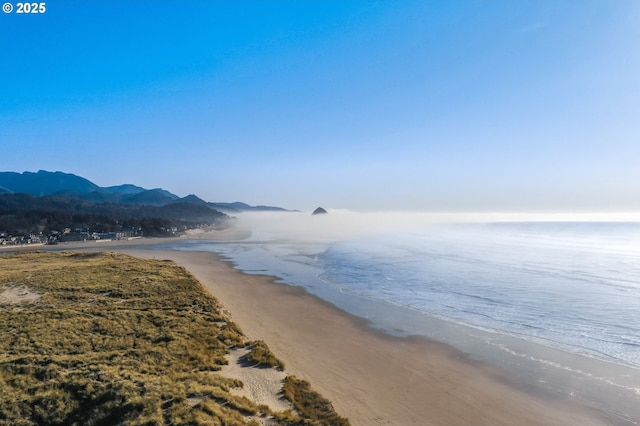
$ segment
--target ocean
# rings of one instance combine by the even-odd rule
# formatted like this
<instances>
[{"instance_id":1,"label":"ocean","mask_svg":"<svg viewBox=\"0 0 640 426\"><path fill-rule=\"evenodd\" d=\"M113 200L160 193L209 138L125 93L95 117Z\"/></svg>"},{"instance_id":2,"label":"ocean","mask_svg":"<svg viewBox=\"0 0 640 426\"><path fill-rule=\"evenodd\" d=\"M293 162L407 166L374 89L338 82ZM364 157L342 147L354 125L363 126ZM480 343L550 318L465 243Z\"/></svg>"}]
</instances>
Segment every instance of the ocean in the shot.
<instances>
[{"instance_id":1,"label":"ocean","mask_svg":"<svg viewBox=\"0 0 640 426\"><path fill-rule=\"evenodd\" d=\"M504 224L403 235L390 235L333 245L321 255L322 279L343 292L380 300L466 325L503 333L585 355L640 368L640 227L620 224Z\"/></svg>"},{"instance_id":2,"label":"ocean","mask_svg":"<svg viewBox=\"0 0 640 426\"><path fill-rule=\"evenodd\" d=\"M346 311L368 320L372 327L393 335L419 335L453 345L472 359L487 362L508 370L528 388L550 392L557 396L575 399L599 409L613 411L622 424L638 424L640 405L640 223L529 222L525 223L475 223L428 226L386 232L382 230L326 240L282 237L276 233L259 233L246 240L233 242L191 241L172 248L215 252L230 260L242 271L276 276L281 283L300 286Z\"/></svg>"}]
</instances>

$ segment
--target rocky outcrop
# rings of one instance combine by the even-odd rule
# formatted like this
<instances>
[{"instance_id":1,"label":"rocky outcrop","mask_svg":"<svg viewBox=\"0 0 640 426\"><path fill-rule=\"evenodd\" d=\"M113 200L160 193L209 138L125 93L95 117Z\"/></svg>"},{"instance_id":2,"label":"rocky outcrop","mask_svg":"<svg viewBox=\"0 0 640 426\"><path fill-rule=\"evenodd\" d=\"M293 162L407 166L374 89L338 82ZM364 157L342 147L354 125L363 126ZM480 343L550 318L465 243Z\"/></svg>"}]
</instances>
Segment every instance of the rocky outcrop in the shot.
<instances>
[{"instance_id":1,"label":"rocky outcrop","mask_svg":"<svg viewBox=\"0 0 640 426\"><path fill-rule=\"evenodd\" d=\"M312 215L326 214L328 213L324 208L320 207L318 207L313 211Z\"/></svg>"}]
</instances>

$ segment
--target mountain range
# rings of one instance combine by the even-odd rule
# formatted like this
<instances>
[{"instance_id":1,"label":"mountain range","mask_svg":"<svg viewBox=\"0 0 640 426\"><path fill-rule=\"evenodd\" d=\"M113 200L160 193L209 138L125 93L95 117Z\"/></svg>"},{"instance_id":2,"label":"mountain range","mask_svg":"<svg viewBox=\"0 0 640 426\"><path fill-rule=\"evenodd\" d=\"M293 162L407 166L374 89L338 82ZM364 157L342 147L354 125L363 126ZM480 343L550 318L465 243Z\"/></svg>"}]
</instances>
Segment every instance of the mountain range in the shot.
<instances>
[{"instance_id":1,"label":"mountain range","mask_svg":"<svg viewBox=\"0 0 640 426\"><path fill-rule=\"evenodd\" d=\"M215 226L228 226L230 215L244 211L286 211L280 207L252 206L242 202L224 203L210 203L192 194L182 198L161 188L149 189L130 184L107 187L101 187L82 177L62 172L50 172L41 170L35 173L0 172L0 245L40 242L54 243L72 241L81 241L89 239L122 238L145 236L174 236L190 229Z\"/></svg>"},{"instance_id":2,"label":"mountain range","mask_svg":"<svg viewBox=\"0 0 640 426\"><path fill-rule=\"evenodd\" d=\"M155 206L164 206L175 203L185 203L208 207L227 214L232 214L247 211L287 211L283 208L268 206L253 206L240 202L207 202L192 194L182 198L166 190L159 188L147 189L131 184L106 187L101 187L85 178L72 174L58 171L52 172L41 170L37 172L0 172L0 194L28 194L36 197L40 197L53 195L95 203L110 203Z\"/></svg>"}]
</instances>

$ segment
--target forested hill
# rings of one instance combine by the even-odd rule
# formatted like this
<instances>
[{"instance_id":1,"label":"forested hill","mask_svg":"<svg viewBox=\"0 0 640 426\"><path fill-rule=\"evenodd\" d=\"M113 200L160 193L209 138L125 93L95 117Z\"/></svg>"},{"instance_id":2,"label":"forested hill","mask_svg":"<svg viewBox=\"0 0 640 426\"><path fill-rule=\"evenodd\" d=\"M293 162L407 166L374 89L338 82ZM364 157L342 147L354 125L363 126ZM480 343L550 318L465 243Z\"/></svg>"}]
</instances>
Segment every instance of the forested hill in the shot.
<instances>
[{"instance_id":1,"label":"forested hill","mask_svg":"<svg viewBox=\"0 0 640 426\"><path fill-rule=\"evenodd\" d=\"M55 195L97 203L136 204L150 206L162 206L180 202L198 205L204 205L224 213L233 214L245 211L287 211L281 207L263 206L254 206L241 202L207 202L192 194L182 198L162 188L147 189L133 184L125 184L107 187L101 187L85 178L73 174L56 171L52 172L41 170L37 172L0 172L0 194L27 194L37 197Z\"/></svg>"},{"instance_id":2,"label":"forested hill","mask_svg":"<svg viewBox=\"0 0 640 426\"><path fill-rule=\"evenodd\" d=\"M10 235L41 235L46 236L57 235L56 240L73 239L90 239L94 233L116 233L128 236L158 236L173 235L178 232L197 227L221 224L230 217L207 206L192 204L180 201L160 206L106 202L96 202L78 199L65 195L53 195L38 197L26 194L0 194L0 233L6 237Z\"/></svg>"},{"instance_id":3,"label":"forested hill","mask_svg":"<svg viewBox=\"0 0 640 426\"><path fill-rule=\"evenodd\" d=\"M108 187L101 187L85 178L73 174L40 170L36 172L0 172L0 244L20 244L25 242L54 242L77 239L118 238L136 236L161 236L172 235L191 228L220 224L230 218L226 214L235 214L244 211L285 211L280 207L252 206L242 202L222 203L208 202L192 194L182 198L162 188L148 189L132 184L126 184Z\"/></svg>"}]
</instances>

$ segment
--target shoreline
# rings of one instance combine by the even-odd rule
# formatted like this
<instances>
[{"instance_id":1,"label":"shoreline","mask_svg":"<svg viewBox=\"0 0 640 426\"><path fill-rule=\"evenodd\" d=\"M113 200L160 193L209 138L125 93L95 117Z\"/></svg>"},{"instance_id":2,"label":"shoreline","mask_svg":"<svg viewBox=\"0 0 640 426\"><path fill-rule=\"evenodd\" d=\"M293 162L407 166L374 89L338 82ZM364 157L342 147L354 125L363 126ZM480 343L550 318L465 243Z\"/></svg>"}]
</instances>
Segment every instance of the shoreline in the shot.
<instances>
[{"instance_id":1,"label":"shoreline","mask_svg":"<svg viewBox=\"0 0 640 426\"><path fill-rule=\"evenodd\" d=\"M264 340L279 358L285 362L288 372L311 382L317 390L331 400L338 413L349 418L353 425L390 424L417 425L476 424L585 425L608 424L602 413L569 401L554 400L548 396L523 390L509 373L482 362L473 360L449 345L418 336L396 337L370 327L368 321L345 312L299 287L276 283L276 277L243 273L214 253L137 249L117 249L136 257L169 259L186 268L220 301L248 337Z\"/></svg>"},{"instance_id":2,"label":"shoreline","mask_svg":"<svg viewBox=\"0 0 640 426\"><path fill-rule=\"evenodd\" d=\"M560 400L521 385L513 373L473 359L451 346L420 336L398 337L372 327L369 321L350 314L299 287L275 282L277 277L248 274L234 268L231 261L209 252L150 249L152 246L180 242L185 238L151 239L105 242L98 244L85 243L51 246L46 250L116 251L142 258L159 258L171 260L190 271L210 293L219 300L248 337L264 340L277 356L285 362L288 372L311 382L317 390L331 400L338 414L349 418L354 425L386 424L421 425L475 424L588 425L626 423L572 400Z\"/></svg>"},{"instance_id":3,"label":"shoreline","mask_svg":"<svg viewBox=\"0 0 640 426\"><path fill-rule=\"evenodd\" d=\"M242 242L232 242L230 246L212 241L188 241L187 244L170 244L154 248L158 249L214 252L234 268L250 275L267 275L275 277L276 283L302 287L308 292L344 312L363 320L367 329L397 337L420 336L430 340L447 344L460 351L464 357L493 367L508 375L511 384L526 392L538 395L558 401L567 401L601 413L608 419L608 424L633 426L639 424L640 414L640 371L636 366L620 363L516 335L469 325L428 314L383 300L355 295L335 288L317 276L324 271L312 262L307 266L302 267L294 265L307 265L305 260L298 262L296 256L309 257L318 255L318 248L306 245L298 246L281 256L274 256L271 249L262 250L264 242L247 246Z\"/></svg>"}]
</instances>

